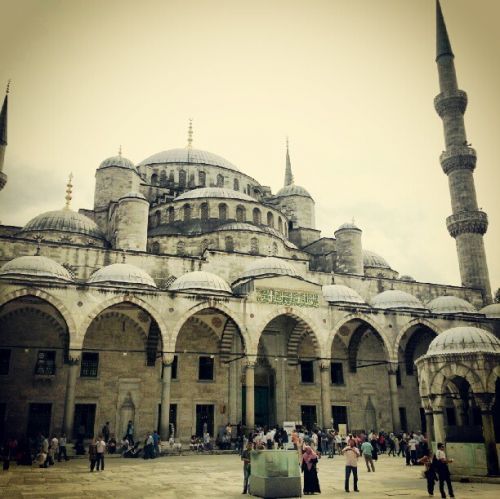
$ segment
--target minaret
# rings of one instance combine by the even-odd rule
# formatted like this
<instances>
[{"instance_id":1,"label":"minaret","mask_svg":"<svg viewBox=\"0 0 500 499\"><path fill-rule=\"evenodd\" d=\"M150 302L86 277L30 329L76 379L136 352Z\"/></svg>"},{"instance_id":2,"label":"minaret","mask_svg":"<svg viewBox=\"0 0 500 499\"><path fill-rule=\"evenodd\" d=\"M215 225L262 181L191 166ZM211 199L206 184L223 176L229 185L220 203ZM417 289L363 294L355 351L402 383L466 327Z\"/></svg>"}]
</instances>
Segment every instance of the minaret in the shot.
<instances>
[{"instance_id":1,"label":"minaret","mask_svg":"<svg viewBox=\"0 0 500 499\"><path fill-rule=\"evenodd\" d=\"M3 189L7 182L7 175L3 171L4 161L7 143L7 129L8 107L8 97L10 85L10 79L7 85L6 92L3 103L2 108L0 112L0 190Z\"/></svg>"},{"instance_id":2,"label":"minaret","mask_svg":"<svg viewBox=\"0 0 500 499\"><path fill-rule=\"evenodd\" d=\"M437 52L436 59L439 77L440 94L434 99L435 108L443 122L446 150L440 155L440 162L444 173L448 176L451 199L452 213L446 220L447 229L456 242L461 279L464 286L482 289L484 303L491 303L491 290L484 246L483 237L487 229L488 221L486 213L478 209L473 174L476 164L476 153L467 140L464 122L464 115L467 105L467 94L458 88L454 59L439 0L436 0L436 20Z\"/></svg>"},{"instance_id":3,"label":"minaret","mask_svg":"<svg viewBox=\"0 0 500 499\"><path fill-rule=\"evenodd\" d=\"M287 185L292 185L294 181L291 166L291 164L289 152L289 143L288 138L287 136L286 143L286 166L285 170L284 187L289 186Z\"/></svg>"}]
</instances>

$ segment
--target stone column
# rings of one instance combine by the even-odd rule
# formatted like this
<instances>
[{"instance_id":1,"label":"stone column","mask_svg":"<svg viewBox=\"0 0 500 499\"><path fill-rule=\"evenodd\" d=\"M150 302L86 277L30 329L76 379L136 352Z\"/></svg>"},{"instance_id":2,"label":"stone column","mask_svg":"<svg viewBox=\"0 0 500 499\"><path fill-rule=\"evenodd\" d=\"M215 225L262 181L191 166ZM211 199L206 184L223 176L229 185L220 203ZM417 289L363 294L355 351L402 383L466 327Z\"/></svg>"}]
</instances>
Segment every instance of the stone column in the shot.
<instances>
[{"instance_id":1,"label":"stone column","mask_svg":"<svg viewBox=\"0 0 500 499\"><path fill-rule=\"evenodd\" d=\"M499 465L493 420L492 409L494 401L494 394L485 393L480 395L474 395L477 405L481 408L482 428L484 439L487 463L488 475L499 475Z\"/></svg>"},{"instance_id":2,"label":"stone column","mask_svg":"<svg viewBox=\"0 0 500 499\"><path fill-rule=\"evenodd\" d=\"M320 364L321 397L322 417L322 428L329 428L331 423L332 415L331 403L330 390L330 362L325 361L321 361Z\"/></svg>"},{"instance_id":3,"label":"stone column","mask_svg":"<svg viewBox=\"0 0 500 499\"><path fill-rule=\"evenodd\" d=\"M68 372L66 389L64 411L63 430L69 440L73 439L73 429L75 409L76 383L80 367L80 360L81 352L70 351L68 355L68 359L67 363L68 367Z\"/></svg>"},{"instance_id":4,"label":"stone column","mask_svg":"<svg viewBox=\"0 0 500 499\"><path fill-rule=\"evenodd\" d=\"M446 435L445 432L444 423L443 406L444 406L441 396L433 398L435 399L432 402L433 420L434 436L436 443L444 443Z\"/></svg>"},{"instance_id":5,"label":"stone column","mask_svg":"<svg viewBox=\"0 0 500 499\"><path fill-rule=\"evenodd\" d=\"M464 404L462 400L463 399L454 399L453 402L454 408L455 410L456 426L464 426Z\"/></svg>"},{"instance_id":6,"label":"stone column","mask_svg":"<svg viewBox=\"0 0 500 499\"><path fill-rule=\"evenodd\" d=\"M388 371L389 377L389 383L390 399L392 418L393 426L392 430L395 432L401 431L401 425L399 409L399 400L397 382L397 375L398 363L390 363Z\"/></svg>"},{"instance_id":7,"label":"stone column","mask_svg":"<svg viewBox=\"0 0 500 499\"><path fill-rule=\"evenodd\" d=\"M425 417L427 429L427 437L429 444L433 440L434 436L433 425L433 414L432 409L429 409L425 408Z\"/></svg>"},{"instance_id":8,"label":"stone column","mask_svg":"<svg viewBox=\"0 0 500 499\"><path fill-rule=\"evenodd\" d=\"M168 440L170 427L169 429L170 400L171 378L172 363L174 359L169 359L163 362L162 390L161 395L160 431L160 436L162 440Z\"/></svg>"},{"instance_id":9,"label":"stone column","mask_svg":"<svg viewBox=\"0 0 500 499\"><path fill-rule=\"evenodd\" d=\"M255 400L254 396L255 378L255 361L248 359L246 367L246 427L252 431L255 426Z\"/></svg>"}]
</instances>

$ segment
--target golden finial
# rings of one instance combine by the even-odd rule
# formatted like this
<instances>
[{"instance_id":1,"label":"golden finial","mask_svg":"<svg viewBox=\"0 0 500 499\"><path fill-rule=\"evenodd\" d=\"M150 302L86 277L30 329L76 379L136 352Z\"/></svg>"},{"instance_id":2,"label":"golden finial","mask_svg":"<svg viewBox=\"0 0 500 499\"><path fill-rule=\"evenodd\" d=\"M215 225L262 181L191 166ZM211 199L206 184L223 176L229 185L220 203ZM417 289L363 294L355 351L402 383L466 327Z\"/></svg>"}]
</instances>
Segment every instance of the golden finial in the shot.
<instances>
[{"instance_id":1,"label":"golden finial","mask_svg":"<svg viewBox=\"0 0 500 499\"><path fill-rule=\"evenodd\" d=\"M120 145L119 148L118 154L121 159L122 156L122 145Z\"/></svg>"},{"instance_id":2,"label":"golden finial","mask_svg":"<svg viewBox=\"0 0 500 499\"><path fill-rule=\"evenodd\" d=\"M72 186L73 188L72 181L73 175L74 174L70 173L68 181L66 190L66 194L65 198L66 200L66 204L65 208L68 209L70 209L70 203L72 199Z\"/></svg>"},{"instance_id":3,"label":"golden finial","mask_svg":"<svg viewBox=\"0 0 500 499\"><path fill-rule=\"evenodd\" d=\"M188 149L192 149L193 137L193 129L192 125L193 119L191 118L189 119L188 134L188 142L187 147Z\"/></svg>"},{"instance_id":4,"label":"golden finial","mask_svg":"<svg viewBox=\"0 0 500 499\"><path fill-rule=\"evenodd\" d=\"M10 90L11 79L9 79L7 83L6 92L7 96L9 94Z\"/></svg>"}]
</instances>

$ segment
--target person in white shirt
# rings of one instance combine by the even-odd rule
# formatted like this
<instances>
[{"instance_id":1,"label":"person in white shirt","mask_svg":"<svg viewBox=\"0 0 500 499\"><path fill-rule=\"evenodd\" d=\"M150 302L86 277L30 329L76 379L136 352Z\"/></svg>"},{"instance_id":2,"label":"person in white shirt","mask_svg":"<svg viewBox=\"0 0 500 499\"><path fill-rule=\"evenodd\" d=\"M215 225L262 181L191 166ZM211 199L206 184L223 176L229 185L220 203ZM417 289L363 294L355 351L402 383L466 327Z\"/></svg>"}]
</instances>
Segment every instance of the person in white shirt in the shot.
<instances>
[{"instance_id":1,"label":"person in white shirt","mask_svg":"<svg viewBox=\"0 0 500 499\"><path fill-rule=\"evenodd\" d=\"M359 493L358 484L357 467L357 463L360 453L358 449L355 445L356 442L354 438L349 439L349 443L342 451L346 459L345 474L345 491L349 493L349 480L351 473L353 474L354 486L354 491Z\"/></svg>"},{"instance_id":2,"label":"person in white shirt","mask_svg":"<svg viewBox=\"0 0 500 499\"><path fill-rule=\"evenodd\" d=\"M68 461L69 459L67 456L67 449L66 451L67 440L66 436L63 432L59 440L59 443L58 462L62 462L61 461L64 456L65 461Z\"/></svg>"},{"instance_id":3,"label":"person in white shirt","mask_svg":"<svg viewBox=\"0 0 500 499\"><path fill-rule=\"evenodd\" d=\"M97 453L96 464L96 470L99 471L99 470L104 471L104 455L106 448L106 444L104 440L102 435L99 435L96 442Z\"/></svg>"},{"instance_id":4,"label":"person in white shirt","mask_svg":"<svg viewBox=\"0 0 500 499\"><path fill-rule=\"evenodd\" d=\"M418 443L415 437L413 435L412 437L408 443L410 454L410 458L412 465L416 465L417 463L417 447Z\"/></svg>"},{"instance_id":5,"label":"person in white shirt","mask_svg":"<svg viewBox=\"0 0 500 499\"><path fill-rule=\"evenodd\" d=\"M439 480L439 487L442 498L446 498L446 494L444 488L444 484L446 481L448 492L450 497L454 497L454 494L451 482L450 471L449 473L448 463L452 463L454 459L448 459L445 452L445 447L443 443L437 443L437 449L436 456L437 464L436 469L438 474Z\"/></svg>"}]
</instances>

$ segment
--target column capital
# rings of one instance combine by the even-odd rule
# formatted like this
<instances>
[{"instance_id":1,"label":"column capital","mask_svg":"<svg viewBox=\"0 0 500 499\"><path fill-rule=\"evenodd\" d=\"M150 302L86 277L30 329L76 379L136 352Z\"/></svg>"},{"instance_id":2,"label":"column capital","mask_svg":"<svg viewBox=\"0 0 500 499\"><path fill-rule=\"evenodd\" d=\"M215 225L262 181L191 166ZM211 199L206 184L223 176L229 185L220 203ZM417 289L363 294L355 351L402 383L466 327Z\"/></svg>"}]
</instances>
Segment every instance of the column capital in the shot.
<instances>
[{"instance_id":1,"label":"column capital","mask_svg":"<svg viewBox=\"0 0 500 499\"><path fill-rule=\"evenodd\" d=\"M172 353L163 353L162 356L162 364L165 366L170 366L173 364L175 355Z\"/></svg>"},{"instance_id":2,"label":"column capital","mask_svg":"<svg viewBox=\"0 0 500 499\"><path fill-rule=\"evenodd\" d=\"M443 411L444 405L445 405L443 397L440 395L430 395L429 398L430 405L432 409L433 413L442 413Z\"/></svg>"},{"instance_id":3,"label":"column capital","mask_svg":"<svg viewBox=\"0 0 500 499\"><path fill-rule=\"evenodd\" d=\"M251 358L247 357L244 360L244 365L246 368L247 369L255 369L256 365L257 362L255 358Z\"/></svg>"},{"instance_id":4,"label":"column capital","mask_svg":"<svg viewBox=\"0 0 500 499\"><path fill-rule=\"evenodd\" d=\"M320 360L319 365L320 370L323 371L329 371L331 367L331 362L328 360Z\"/></svg>"},{"instance_id":5,"label":"column capital","mask_svg":"<svg viewBox=\"0 0 500 499\"><path fill-rule=\"evenodd\" d=\"M388 368L388 374L391 375L396 375L398 371L399 367L399 363L397 362L390 362L387 364Z\"/></svg>"},{"instance_id":6,"label":"column capital","mask_svg":"<svg viewBox=\"0 0 500 499\"><path fill-rule=\"evenodd\" d=\"M69 350L67 358L66 363L71 366L80 364L81 357L81 353L83 353L79 350Z\"/></svg>"},{"instance_id":7,"label":"column capital","mask_svg":"<svg viewBox=\"0 0 500 499\"><path fill-rule=\"evenodd\" d=\"M476 403L479 407L482 413L490 413L494 404L495 400L495 395L491 393L481 393L479 394L473 394L474 399Z\"/></svg>"}]
</instances>

